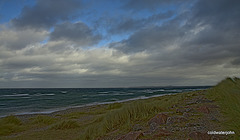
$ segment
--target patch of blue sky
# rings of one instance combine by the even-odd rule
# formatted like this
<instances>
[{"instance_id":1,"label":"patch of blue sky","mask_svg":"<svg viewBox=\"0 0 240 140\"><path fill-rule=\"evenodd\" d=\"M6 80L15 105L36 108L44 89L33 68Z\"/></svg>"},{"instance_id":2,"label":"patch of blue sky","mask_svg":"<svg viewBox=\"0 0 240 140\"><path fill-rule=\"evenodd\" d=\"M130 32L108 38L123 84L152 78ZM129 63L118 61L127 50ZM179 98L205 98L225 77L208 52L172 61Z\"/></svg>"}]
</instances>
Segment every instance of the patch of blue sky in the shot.
<instances>
[{"instance_id":1,"label":"patch of blue sky","mask_svg":"<svg viewBox=\"0 0 240 140\"><path fill-rule=\"evenodd\" d=\"M130 34L124 34L122 35L112 35L111 37L104 39L103 39L95 46L94 47L96 48L105 47L109 46L110 43L118 42L128 39L130 36Z\"/></svg>"},{"instance_id":2,"label":"patch of blue sky","mask_svg":"<svg viewBox=\"0 0 240 140\"><path fill-rule=\"evenodd\" d=\"M49 37L46 38L39 43L43 45L44 45L48 43L49 39Z\"/></svg>"}]
</instances>

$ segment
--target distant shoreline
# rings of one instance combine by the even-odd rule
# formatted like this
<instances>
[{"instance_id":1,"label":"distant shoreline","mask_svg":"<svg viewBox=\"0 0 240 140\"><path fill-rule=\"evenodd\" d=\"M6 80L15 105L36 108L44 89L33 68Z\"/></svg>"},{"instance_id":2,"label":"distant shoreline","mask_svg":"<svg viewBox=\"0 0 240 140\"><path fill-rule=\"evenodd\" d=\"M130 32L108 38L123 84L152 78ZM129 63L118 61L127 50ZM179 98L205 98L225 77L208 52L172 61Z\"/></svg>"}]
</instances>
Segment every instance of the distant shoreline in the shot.
<instances>
[{"instance_id":1,"label":"distant shoreline","mask_svg":"<svg viewBox=\"0 0 240 140\"><path fill-rule=\"evenodd\" d=\"M50 88L36 87L12 87L6 88L0 87L0 91L2 89L136 89L140 88L138 89L151 88L179 88L194 87L205 87L209 88L214 86L215 85L210 85L194 86L174 86L168 85L170 86L144 86L128 87L103 87L89 88L91 87L83 88L79 87L69 88L65 87L67 88L57 87Z\"/></svg>"}]
</instances>

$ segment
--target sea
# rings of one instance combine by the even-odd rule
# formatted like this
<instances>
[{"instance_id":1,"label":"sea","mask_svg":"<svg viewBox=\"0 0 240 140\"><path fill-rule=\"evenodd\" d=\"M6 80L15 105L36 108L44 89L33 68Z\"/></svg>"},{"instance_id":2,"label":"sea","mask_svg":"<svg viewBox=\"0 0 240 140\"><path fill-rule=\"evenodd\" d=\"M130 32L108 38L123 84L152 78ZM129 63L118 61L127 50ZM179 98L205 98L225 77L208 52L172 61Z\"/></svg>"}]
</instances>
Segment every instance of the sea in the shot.
<instances>
[{"instance_id":1,"label":"sea","mask_svg":"<svg viewBox=\"0 0 240 140\"><path fill-rule=\"evenodd\" d=\"M174 87L170 86L168 87L164 87L142 88L22 88L18 89L14 88L10 89L0 89L0 117L11 115L33 114L44 113L51 113L57 111L64 110L70 108L80 107L93 105L113 103L118 102L122 102L131 100L144 99L160 96L168 94L174 94L184 92L206 89L210 87L208 86Z\"/></svg>"}]
</instances>

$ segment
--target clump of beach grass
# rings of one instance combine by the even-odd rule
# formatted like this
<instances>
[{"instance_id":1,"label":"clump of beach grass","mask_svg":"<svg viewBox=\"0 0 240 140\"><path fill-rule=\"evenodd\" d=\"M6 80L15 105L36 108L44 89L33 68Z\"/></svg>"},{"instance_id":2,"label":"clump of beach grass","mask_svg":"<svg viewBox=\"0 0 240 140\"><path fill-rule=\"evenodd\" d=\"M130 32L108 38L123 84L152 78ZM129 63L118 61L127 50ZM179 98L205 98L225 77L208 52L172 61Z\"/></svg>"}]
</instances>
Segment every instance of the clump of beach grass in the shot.
<instances>
[{"instance_id":1,"label":"clump of beach grass","mask_svg":"<svg viewBox=\"0 0 240 140\"><path fill-rule=\"evenodd\" d=\"M38 115L38 116L31 118L30 117L31 123L36 124L44 124L49 125L54 123L58 120L57 119L49 116L43 115Z\"/></svg>"},{"instance_id":2,"label":"clump of beach grass","mask_svg":"<svg viewBox=\"0 0 240 140\"><path fill-rule=\"evenodd\" d=\"M113 104L109 104L107 107L107 110L111 110L121 108L122 106L122 104L120 103L111 103Z\"/></svg>"},{"instance_id":3,"label":"clump of beach grass","mask_svg":"<svg viewBox=\"0 0 240 140\"><path fill-rule=\"evenodd\" d=\"M79 127L79 123L78 125L77 121L73 120L64 120L59 122L55 124L54 124L49 128L51 129L60 130L71 129L78 128Z\"/></svg>"},{"instance_id":4,"label":"clump of beach grass","mask_svg":"<svg viewBox=\"0 0 240 140\"><path fill-rule=\"evenodd\" d=\"M23 131L23 128L21 127L22 123L20 119L19 120L16 116L10 115L12 116L3 117L5 118L0 119L0 136L3 136L18 132Z\"/></svg>"},{"instance_id":5,"label":"clump of beach grass","mask_svg":"<svg viewBox=\"0 0 240 140\"><path fill-rule=\"evenodd\" d=\"M16 117L16 116L11 115L6 117L5 117L0 120L0 122L4 124L8 124L21 125L22 124L21 120Z\"/></svg>"},{"instance_id":6,"label":"clump of beach grass","mask_svg":"<svg viewBox=\"0 0 240 140\"><path fill-rule=\"evenodd\" d=\"M132 125L136 123L140 123L145 124L149 119L155 115L160 112L168 109L172 104L176 103L178 96L172 96L175 98L171 99L163 98L158 98L160 97L144 100L139 100L133 101L129 103L118 103L107 108L114 109L109 111L105 114L101 116L102 120L91 124L90 126L85 129L85 133L81 136L80 135L80 139L95 139L102 136L107 135L107 133L112 132L110 131L120 130L119 133L122 133L127 132L131 129Z\"/></svg>"}]
</instances>

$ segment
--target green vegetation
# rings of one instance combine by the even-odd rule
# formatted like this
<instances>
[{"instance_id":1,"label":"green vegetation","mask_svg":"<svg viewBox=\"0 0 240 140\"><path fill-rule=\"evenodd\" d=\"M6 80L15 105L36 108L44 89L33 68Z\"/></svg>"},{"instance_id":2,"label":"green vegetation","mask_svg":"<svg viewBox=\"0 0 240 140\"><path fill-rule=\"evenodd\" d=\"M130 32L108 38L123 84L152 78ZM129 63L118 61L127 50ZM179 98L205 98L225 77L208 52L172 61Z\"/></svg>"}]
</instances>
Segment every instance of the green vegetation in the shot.
<instances>
[{"instance_id":1,"label":"green vegetation","mask_svg":"<svg viewBox=\"0 0 240 140\"><path fill-rule=\"evenodd\" d=\"M17 117L13 116L10 116L6 117L0 120L0 136L9 135L13 133L14 133L18 132L23 131L23 130L21 126L22 122Z\"/></svg>"},{"instance_id":2,"label":"green vegetation","mask_svg":"<svg viewBox=\"0 0 240 140\"><path fill-rule=\"evenodd\" d=\"M240 134L240 79L238 78L226 78L226 79L222 81L214 87L208 90L208 97L214 100L219 104L220 108L220 109L224 115L226 121L223 122L223 124L226 128L226 130L230 131L235 131L235 133Z\"/></svg>"},{"instance_id":3,"label":"green vegetation","mask_svg":"<svg viewBox=\"0 0 240 140\"><path fill-rule=\"evenodd\" d=\"M51 129L59 130L70 129L76 128L80 126L78 125L77 121L71 120L65 120L63 121L62 121L53 125L52 127L51 125Z\"/></svg>"},{"instance_id":4,"label":"green vegetation","mask_svg":"<svg viewBox=\"0 0 240 140\"><path fill-rule=\"evenodd\" d=\"M114 104L109 104L107 108L109 110L117 109L123 106L122 105L121 103L112 103Z\"/></svg>"},{"instance_id":5,"label":"green vegetation","mask_svg":"<svg viewBox=\"0 0 240 140\"><path fill-rule=\"evenodd\" d=\"M71 113L66 114L62 115L58 115L61 117L69 119L76 119L80 118L85 115L86 115L86 112L73 112Z\"/></svg>"},{"instance_id":6,"label":"green vegetation","mask_svg":"<svg viewBox=\"0 0 240 140\"><path fill-rule=\"evenodd\" d=\"M39 116L31 118L31 122L34 124L44 124L49 125L54 123L58 120L57 119L49 116L39 115Z\"/></svg>"},{"instance_id":7,"label":"green vegetation","mask_svg":"<svg viewBox=\"0 0 240 140\"><path fill-rule=\"evenodd\" d=\"M231 130L240 135L240 78L227 78L211 89L199 91L156 97L148 99L132 101L121 103L116 103L105 105L94 106L81 110L62 114L50 115L41 115L29 118L25 118L25 121L21 120L15 116L10 116L0 119L0 139L72 139L90 139L103 138L105 137L122 135L128 133L132 129L134 124L139 124L142 126L146 126L148 121L153 117L160 112L170 112L172 106L177 104L180 105L185 103L187 98L190 99L199 94L204 94L210 99L215 101L220 106L220 110L226 119L220 124L224 125L227 131ZM177 113L174 115L183 115L178 113ZM19 134L14 136L13 134Z\"/></svg>"},{"instance_id":8,"label":"green vegetation","mask_svg":"<svg viewBox=\"0 0 240 140\"><path fill-rule=\"evenodd\" d=\"M126 103L121 103L123 104L118 103L117 105L113 105L114 110L111 110L106 113L99 118L97 119L101 121L96 121L87 127L84 134L80 136L80 139L95 139L98 137L106 135L111 132L114 131L117 133L125 133L131 130L132 126L137 123L145 125L147 121L159 112L169 111L168 110L168 108L172 106L174 104L178 103L179 99L184 99L186 95L187 94L178 94L176 95L170 95L142 100L138 100ZM109 105L108 108L109 110Z\"/></svg>"},{"instance_id":9,"label":"green vegetation","mask_svg":"<svg viewBox=\"0 0 240 140\"><path fill-rule=\"evenodd\" d=\"M22 124L21 120L19 119L15 116L11 115L12 116L8 116L4 118L0 121L2 125L3 122L3 124L7 124L20 125Z\"/></svg>"}]
</instances>

